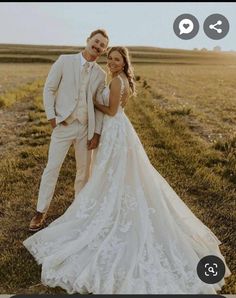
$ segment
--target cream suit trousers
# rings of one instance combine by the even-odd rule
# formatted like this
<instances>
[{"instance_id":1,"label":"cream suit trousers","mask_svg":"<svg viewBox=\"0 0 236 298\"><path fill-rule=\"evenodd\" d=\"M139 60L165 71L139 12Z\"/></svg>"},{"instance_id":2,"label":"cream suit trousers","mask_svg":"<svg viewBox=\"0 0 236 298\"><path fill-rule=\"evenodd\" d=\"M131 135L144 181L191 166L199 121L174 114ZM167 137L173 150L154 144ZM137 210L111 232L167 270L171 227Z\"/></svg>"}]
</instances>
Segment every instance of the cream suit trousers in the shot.
<instances>
[{"instance_id":1,"label":"cream suit trousers","mask_svg":"<svg viewBox=\"0 0 236 298\"><path fill-rule=\"evenodd\" d=\"M88 126L80 123L77 119L70 124L66 126L60 124L54 128L51 136L51 140L49 148L48 158L48 162L42 176L40 185L39 192L37 207L37 211L42 212L47 212L54 193L55 188L58 178L61 167L71 145L74 144L75 149L76 167L76 176L74 185L75 191L75 196L76 196L88 180L89 175L89 171L91 156L91 150L87 150L87 140Z\"/></svg>"}]
</instances>

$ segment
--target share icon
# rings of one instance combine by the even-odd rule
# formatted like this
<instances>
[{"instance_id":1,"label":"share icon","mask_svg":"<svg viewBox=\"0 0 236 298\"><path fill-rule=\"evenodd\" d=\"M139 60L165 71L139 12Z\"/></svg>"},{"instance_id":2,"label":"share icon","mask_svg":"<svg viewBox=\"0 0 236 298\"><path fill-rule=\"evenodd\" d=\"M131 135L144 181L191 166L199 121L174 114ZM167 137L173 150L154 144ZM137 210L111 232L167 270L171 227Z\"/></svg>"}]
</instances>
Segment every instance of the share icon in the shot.
<instances>
[{"instance_id":1,"label":"share icon","mask_svg":"<svg viewBox=\"0 0 236 298\"><path fill-rule=\"evenodd\" d=\"M222 33L222 29L220 28L216 28L217 25L222 25L222 21L220 20L218 20L215 24L211 24L210 23L209 28L217 31L217 33L220 33L218 34Z\"/></svg>"},{"instance_id":2,"label":"share icon","mask_svg":"<svg viewBox=\"0 0 236 298\"><path fill-rule=\"evenodd\" d=\"M230 28L229 22L225 16L220 14L212 14L205 19L203 26L204 31L207 36L212 39L217 40L224 38L228 33L229 31L229 26Z\"/></svg>"}]
</instances>

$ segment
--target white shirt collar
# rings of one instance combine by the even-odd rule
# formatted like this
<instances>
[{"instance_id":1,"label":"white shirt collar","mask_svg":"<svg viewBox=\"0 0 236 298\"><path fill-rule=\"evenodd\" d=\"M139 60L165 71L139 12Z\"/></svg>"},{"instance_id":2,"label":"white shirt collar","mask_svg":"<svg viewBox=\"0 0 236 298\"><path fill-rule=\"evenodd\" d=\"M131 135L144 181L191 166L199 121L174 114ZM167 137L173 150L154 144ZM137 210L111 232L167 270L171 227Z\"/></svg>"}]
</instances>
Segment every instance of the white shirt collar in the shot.
<instances>
[{"instance_id":1,"label":"white shirt collar","mask_svg":"<svg viewBox=\"0 0 236 298\"><path fill-rule=\"evenodd\" d=\"M95 61L89 62L91 61L87 61L83 56L81 51L79 55L80 57L80 65L83 67L86 62L90 63L89 64L89 70L88 68L89 72L94 65L95 63Z\"/></svg>"}]
</instances>

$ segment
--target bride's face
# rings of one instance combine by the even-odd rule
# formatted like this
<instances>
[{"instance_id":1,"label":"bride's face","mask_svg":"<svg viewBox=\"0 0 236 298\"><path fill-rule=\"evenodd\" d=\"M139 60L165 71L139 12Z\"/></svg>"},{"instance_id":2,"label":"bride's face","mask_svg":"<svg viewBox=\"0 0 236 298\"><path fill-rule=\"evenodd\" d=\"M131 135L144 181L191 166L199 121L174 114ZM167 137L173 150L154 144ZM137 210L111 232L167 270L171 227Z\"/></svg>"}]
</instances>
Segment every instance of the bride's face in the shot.
<instances>
[{"instance_id":1,"label":"bride's face","mask_svg":"<svg viewBox=\"0 0 236 298\"><path fill-rule=\"evenodd\" d=\"M118 73L122 71L124 67L125 63L123 58L121 54L117 51L112 51L108 57L107 65L111 73Z\"/></svg>"}]
</instances>

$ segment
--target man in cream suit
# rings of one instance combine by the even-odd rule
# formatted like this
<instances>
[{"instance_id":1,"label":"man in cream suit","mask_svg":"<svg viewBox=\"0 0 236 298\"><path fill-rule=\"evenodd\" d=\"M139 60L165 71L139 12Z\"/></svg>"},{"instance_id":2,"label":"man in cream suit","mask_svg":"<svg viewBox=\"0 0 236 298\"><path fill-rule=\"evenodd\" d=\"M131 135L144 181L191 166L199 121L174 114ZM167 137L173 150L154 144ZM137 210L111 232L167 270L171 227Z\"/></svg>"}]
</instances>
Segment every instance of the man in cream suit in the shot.
<instances>
[{"instance_id":1,"label":"man in cream suit","mask_svg":"<svg viewBox=\"0 0 236 298\"><path fill-rule=\"evenodd\" d=\"M90 34L87 40L87 46L83 51L77 54L67 55L61 55L53 65L48 75L44 88L43 96L46 115L51 124L53 130L49 147L48 162L42 176L39 192L37 206L37 211L35 215L31 220L29 230L34 231L41 229L44 223L46 214L53 196L55 188L61 167L71 145L74 144L76 161L76 177L74 185L76 196L88 180L91 155L91 150L97 148L102 127L103 114L94 108L93 101L94 96L102 103L102 99L101 94L106 82L106 74L95 61L106 51L109 40L107 33L103 29L98 29Z\"/></svg>"}]
</instances>

